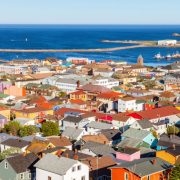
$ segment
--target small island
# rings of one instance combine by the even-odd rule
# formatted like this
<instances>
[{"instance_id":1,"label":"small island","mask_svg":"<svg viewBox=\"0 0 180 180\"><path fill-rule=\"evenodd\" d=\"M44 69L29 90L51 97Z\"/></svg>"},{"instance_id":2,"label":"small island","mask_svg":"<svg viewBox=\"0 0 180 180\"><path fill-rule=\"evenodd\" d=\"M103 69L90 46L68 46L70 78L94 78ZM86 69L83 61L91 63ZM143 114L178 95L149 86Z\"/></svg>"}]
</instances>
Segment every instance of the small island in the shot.
<instances>
[{"instance_id":1,"label":"small island","mask_svg":"<svg viewBox=\"0 0 180 180\"><path fill-rule=\"evenodd\" d=\"M178 37L180 37L180 33L173 33L173 36Z\"/></svg>"}]
</instances>

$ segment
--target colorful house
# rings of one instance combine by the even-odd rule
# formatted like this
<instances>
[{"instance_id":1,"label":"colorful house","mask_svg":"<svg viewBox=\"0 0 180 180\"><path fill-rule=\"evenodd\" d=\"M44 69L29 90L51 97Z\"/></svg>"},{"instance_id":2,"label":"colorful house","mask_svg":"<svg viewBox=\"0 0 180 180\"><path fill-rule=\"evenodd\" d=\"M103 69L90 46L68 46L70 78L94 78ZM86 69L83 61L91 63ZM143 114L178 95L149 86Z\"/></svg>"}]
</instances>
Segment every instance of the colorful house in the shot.
<instances>
[{"instance_id":1,"label":"colorful house","mask_svg":"<svg viewBox=\"0 0 180 180\"><path fill-rule=\"evenodd\" d=\"M7 118L8 121L10 118L10 109L6 107L2 106L0 106L0 114Z\"/></svg>"},{"instance_id":2,"label":"colorful house","mask_svg":"<svg viewBox=\"0 0 180 180\"><path fill-rule=\"evenodd\" d=\"M48 114L51 115L53 115L53 110L48 108L38 107L34 107L32 108L28 108L21 110L15 110L14 112L16 116L16 118L27 118L34 119L40 117L38 116L42 116L43 113L44 115L44 116Z\"/></svg>"},{"instance_id":3,"label":"colorful house","mask_svg":"<svg viewBox=\"0 0 180 180\"><path fill-rule=\"evenodd\" d=\"M138 159L140 159L140 150L136 148L129 147L126 147L122 148L118 148L118 150L116 152L116 159L126 161L132 161Z\"/></svg>"},{"instance_id":4,"label":"colorful house","mask_svg":"<svg viewBox=\"0 0 180 180\"><path fill-rule=\"evenodd\" d=\"M26 90L23 86L22 88L15 86L10 86L10 87L4 90L4 94L10 95L13 96L26 96Z\"/></svg>"},{"instance_id":5,"label":"colorful house","mask_svg":"<svg viewBox=\"0 0 180 180\"><path fill-rule=\"evenodd\" d=\"M84 92L80 90L75 92L70 93L70 99L73 100L81 100L86 101L87 99L87 94Z\"/></svg>"},{"instance_id":6,"label":"colorful house","mask_svg":"<svg viewBox=\"0 0 180 180\"><path fill-rule=\"evenodd\" d=\"M124 132L121 136L122 136L122 140L126 139L127 138L131 138L136 139L144 143L141 145L148 148L152 147L155 147L157 144L157 139L153 136L151 132L145 130L141 130L133 128L129 128L128 130Z\"/></svg>"},{"instance_id":7,"label":"colorful house","mask_svg":"<svg viewBox=\"0 0 180 180\"><path fill-rule=\"evenodd\" d=\"M8 121L6 117L0 114L0 129L5 127L3 126L8 123Z\"/></svg>"},{"instance_id":8,"label":"colorful house","mask_svg":"<svg viewBox=\"0 0 180 180\"><path fill-rule=\"evenodd\" d=\"M137 160L131 161L133 162L122 163L121 165L115 166L111 168L111 180L151 180L161 180L159 179L168 180L169 178L169 172L170 174L172 167L173 169L173 165L159 158L154 157L152 158L145 158Z\"/></svg>"},{"instance_id":9,"label":"colorful house","mask_svg":"<svg viewBox=\"0 0 180 180\"><path fill-rule=\"evenodd\" d=\"M180 146L175 146L174 144L174 146L165 150L161 150L156 152L156 157L158 157L174 165L180 165Z\"/></svg>"}]
</instances>

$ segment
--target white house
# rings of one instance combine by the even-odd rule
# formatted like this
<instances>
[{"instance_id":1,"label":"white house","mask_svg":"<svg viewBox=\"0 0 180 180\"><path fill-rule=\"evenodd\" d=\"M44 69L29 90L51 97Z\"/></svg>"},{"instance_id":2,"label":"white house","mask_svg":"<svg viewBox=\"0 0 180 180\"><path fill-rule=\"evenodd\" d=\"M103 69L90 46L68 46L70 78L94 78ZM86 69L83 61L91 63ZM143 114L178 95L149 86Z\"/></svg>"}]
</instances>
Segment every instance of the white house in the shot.
<instances>
[{"instance_id":1,"label":"white house","mask_svg":"<svg viewBox=\"0 0 180 180\"><path fill-rule=\"evenodd\" d=\"M89 167L86 165L82 163L77 160L67 158L63 157L59 157L55 155L49 154L47 154L39 161L35 164L36 170L36 180L89 180ZM79 157L74 157L77 158Z\"/></svg>"},{"instance_id":2,"label":"white house","mask_svg":"<svg viewBox=\"0 0 180 180\"><path fill-rule=\"evenodd\" d=\"M132 111L130 110L135 111L140 111L144 110L144 102L142 101L137 101L135 98L131 97L125 97L118 100L118 112L121 112Z\"/></svg>"},{"instance_id":3,"label":"white house","mask_svg":"<svg viewBox=\"0 0 180 180\"><path fill-rule=\"evenodd\" d=\"M94 85L98 85L103 86L107 88L111 88L110 89L114 87L119 86L119 81L115 79L111 78L100 77L95 79L92 81L93 86Z\"/></svg>"}]
</instances>

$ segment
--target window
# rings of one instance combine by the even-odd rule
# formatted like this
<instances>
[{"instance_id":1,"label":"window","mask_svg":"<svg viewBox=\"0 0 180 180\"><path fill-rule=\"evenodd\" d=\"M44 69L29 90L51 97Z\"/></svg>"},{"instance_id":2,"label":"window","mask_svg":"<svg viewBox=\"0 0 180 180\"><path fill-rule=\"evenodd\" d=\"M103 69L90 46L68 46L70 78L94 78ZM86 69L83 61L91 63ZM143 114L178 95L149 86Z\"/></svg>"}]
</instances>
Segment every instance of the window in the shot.
<instances>
[{"instance_id":1,"label":"window","mask_svg":"<svg viewBox=\"0 0 180 180\"><path fill-rule=\"evenodd\" d=\"M5 162L5 169L8 169L8 164L9 163Z\"/></svg>"},{"instance_id":2,"label":"window","mask_svg":"<svg viewBox=\"0 0 180 180\"><path fill-rule=\"evenodd\" d=\"M150 176L147 176L147 180L150 180Z\"/></svg>"},{"instance_id":3,"label":"window","mask_svg":"<svg viewBox=\"0 0 180 180\"><path fill-rule=\"evenodd\" d=\"M75 167L73 167L72 170L73 173L75 171Z\"/></svg>"},{"instance_id":4,"label":"window","mask_svg":"<svg viewBox=\"0 0 180 180\"><path fill-rule=\"evenodd\" d=\"M48 180L52 180L53 179L49 176L48 175Z\"/></svg>"},{"instance_id":5,"label":"window","mask_svg":"<svg viewBox=\"0 0 180 180\"><path fill-rule=\"evenodd\" d=\"M22 172L20 175L20 179L24 179L24 174Z\"/></svg>"},{"instance_id":6,"label":"window","mask_svg":"<svg viewBox=\"0 0 180 180\"><path fill-rule=\"evenodd\" d=\"M128 173L125 173L124 180L128 180Z\"/></svg>"},{"instance_id":7,"label":"window","mask_svg":"<svg viewBox=\"0 0 180 180\"><path fill-rule=\"evenodd\" d=\"M29 179L31 179L31 173L29 173L28 176Z\"/></svg>"},{"instance_id":8,"label":"window","mask_svg":"<svg viewBox=\"0 0 180 180\"><path fill-rule=\"evenodd\" d=\"M85 176L83 176L82 175L81 180L85 180Z\"/></svg>"},{"instance_id":9,"label":"window","mask_svg":"<svg viewBox=\"0 0 180 180\"><path fill-rule=\"evenodd\" d=\"M80 170L81 170L81 165L78 165L77 169Z\"/></svg>"}]
</instances>

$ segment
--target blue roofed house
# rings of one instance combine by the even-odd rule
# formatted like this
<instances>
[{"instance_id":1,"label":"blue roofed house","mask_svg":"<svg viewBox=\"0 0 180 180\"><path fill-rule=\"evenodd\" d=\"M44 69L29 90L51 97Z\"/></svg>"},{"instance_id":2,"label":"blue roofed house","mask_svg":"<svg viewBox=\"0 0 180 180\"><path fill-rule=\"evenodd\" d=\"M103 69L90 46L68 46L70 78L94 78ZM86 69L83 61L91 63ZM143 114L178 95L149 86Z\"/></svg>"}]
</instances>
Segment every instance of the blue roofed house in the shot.
<instances>
[{"instance_id":1,"label":"blue roofed house","mask_svg":"<svg viewBox=\"0 0 180 180\"><path fill-rule=\"evenodd\" d=\"M132 128L130 128L124 132L121 136L121 139L122 141L126 139L127 138L137 139L140 143L137 146L141 147L142 146L150 148L152 148L156 147L158 140L154 137L150 131L143 130Z\"/></svg>"}]
</instances>

